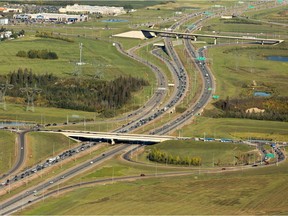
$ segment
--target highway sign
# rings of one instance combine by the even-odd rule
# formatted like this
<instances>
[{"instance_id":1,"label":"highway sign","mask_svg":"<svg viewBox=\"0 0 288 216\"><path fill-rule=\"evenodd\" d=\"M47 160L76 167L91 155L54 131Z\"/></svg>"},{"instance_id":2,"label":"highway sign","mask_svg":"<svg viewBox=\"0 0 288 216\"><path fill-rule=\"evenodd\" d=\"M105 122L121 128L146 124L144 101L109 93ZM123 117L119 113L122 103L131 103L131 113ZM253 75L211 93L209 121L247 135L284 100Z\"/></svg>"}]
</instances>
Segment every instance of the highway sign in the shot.
<instances>
[{"instance_id":1,"label":"highway sign","mask_svg":"<svg viewBox=\"0 0 288 216\"><path fill-rule=\"evenodd\" d=\"M213 89L210 87L207 89L210 91Z\"/></svg>"},{"instance_id":2,"label":"highway sign","mask_svg":"<svg viewBox=\"0 0 288 216\"><path fill-rule=\"evenodd\" d=\"M255 6L249 5L248 8L251 9L255 8Z\"/></svg>"},{"instance_id":3,"label":"highway sign","mask_svg":"<svg viewBox=\"0 0 288 216\"><path fill-rule=\"evenodd\" d=\"M212 98L215 99L219 99L220 96L218 95L213 95Z\"/></svg>"},{"instance_id":4,"label":"highway sign","mask_svg":"<svg viewBox=\"0 0 288 216\"><path fill-rule=\"evenodd\" d=\"M200 61L205 61L207 59L204 57L197 57L196 59Z\"/></svg>"},{"instance_id":5,"label":"highway sign","mask_svg":"<svg viewBox=\"0 0 288 216\"><path fill-rule=\"evenodd\" d=\"M272 153L267 153L265 156L268 158L275 158L275 155Z\"/></svg>"}]
</instances>

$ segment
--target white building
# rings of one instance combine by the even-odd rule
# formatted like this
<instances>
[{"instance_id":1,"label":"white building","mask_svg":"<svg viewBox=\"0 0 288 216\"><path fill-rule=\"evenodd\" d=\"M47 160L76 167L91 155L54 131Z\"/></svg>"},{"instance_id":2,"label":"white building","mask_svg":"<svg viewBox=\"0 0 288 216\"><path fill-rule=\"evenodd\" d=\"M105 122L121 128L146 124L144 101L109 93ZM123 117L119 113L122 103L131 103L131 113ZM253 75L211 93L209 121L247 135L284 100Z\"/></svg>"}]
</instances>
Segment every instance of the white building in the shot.
<instances>
[{"instance_id":1,"label":"white building","mask_svg":"<svg viewBox=\"0 0 288 216\"><path fill-rule=\"evenodd\" d=\"M12 31L4 31L6 32L1 32L0 34L0 38L5 38L3 37L7 38L10 38L12 34Z\"/></svg>"},{"instance_id":2,"label":"white building","mask_svg":"<svg viewBox=\"0 0 288 216\"><path fill-rule=\"evenodd\" d=\"M103 6L99 6L81 5L76 4L72 5L68 5L64 8L60 8L59 11L61 13L74 13L93 14L112 15L118 15L126 13L123 7L113 7Z\"/></svg>"},{"instance_id":3,"label":"white building","mask_svg":"<svg viewBox=\"0 0 288 216\"><path fill-rule=\"evenodd\" d=\"M0 25L7 25L9 21L8 18L0 18Z\"/></svg>"},{"instance_id":4,"label":"white building","mask_svg":"<svg viewBox=\"0 0 288 216\"><path fill-rule=\"evenodd\" d=\"M79 15L67 14L46 13L39 13L35 14L19 14L12 16L16 19L29 19L37 21L56 22L65 22L70 23L79 22L83 22L88 20L88 15L82 15L84 14Z\"/></svg>"}]
</instances>

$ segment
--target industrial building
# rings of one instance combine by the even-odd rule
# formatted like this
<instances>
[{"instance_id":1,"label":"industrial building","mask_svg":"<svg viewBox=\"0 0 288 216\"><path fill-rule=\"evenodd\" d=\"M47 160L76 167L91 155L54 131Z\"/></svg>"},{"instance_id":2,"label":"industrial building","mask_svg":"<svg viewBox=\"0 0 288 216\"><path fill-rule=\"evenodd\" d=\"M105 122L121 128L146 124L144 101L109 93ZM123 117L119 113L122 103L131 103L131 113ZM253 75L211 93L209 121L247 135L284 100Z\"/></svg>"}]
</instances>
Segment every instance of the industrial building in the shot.
<instances>
[{"instance_id":1,"label":"industrial building","mask_svg":"<svg viewBox=\"0 0 288 216\"><path fill-rule=\"evenodd\" d=\"M95 14L110 15L114 15L114 16L126 13L123 7L113 7L103 6L99 6L81 5L76 4L72 5L68 5L64 8L60 8L59 11L61 13L74 13L91 14Z\"/></svg>"},{"instance_id":2,"label":"industrial building","mask_svg":"<svg viewBox=\"0 0 288 216\"><path fill-rule=\"evenodd\" d=\"M7 25L9 21L8 18L0 18L0 25Z\"/></svg>"},{"instance_id":3,"label":"industrial building","mask_svg":"<svg viewBox=\"0 0 288 216\"><path fill-rule=\"evenodd\" d=\"M88 20L88 15L79 14L81 15L75 14L65 14L47 13L39 13L35 14L16 14L12 17L16 19L27 20L31 20L41 22L63 22L68 23L83 22Z\"/></svg>"},{"instance_id":4,"label":"industrial building","mask_svg":"<svg viewBox=\"0 0 288 216\"><path fill-rule=\"evenodd\" d=\"M0 12L7 13L22 13L22 8L14 8L0 7Z\"/></svg>"}]
</instances>

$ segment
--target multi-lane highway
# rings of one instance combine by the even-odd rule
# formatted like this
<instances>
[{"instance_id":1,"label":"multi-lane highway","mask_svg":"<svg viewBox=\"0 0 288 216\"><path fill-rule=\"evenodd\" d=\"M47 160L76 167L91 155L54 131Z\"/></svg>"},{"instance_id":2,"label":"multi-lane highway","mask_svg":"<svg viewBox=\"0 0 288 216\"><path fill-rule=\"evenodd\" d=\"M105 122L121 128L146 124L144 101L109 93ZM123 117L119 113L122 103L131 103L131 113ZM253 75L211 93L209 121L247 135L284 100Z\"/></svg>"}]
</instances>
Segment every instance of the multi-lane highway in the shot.
<instances>
[{"instance_id":1,"label":"multi-lane highway","mask_svg":"<svg viewBox=\"0 0 288 216\"><path fill-rule=\"evenodd\" d=\"M159 93L152 97L149 103L147 103L142 111L137 114L137 116L141 116L116 131L123 133L129 132L146 124L156 119L178 103L184 98L188 88L188 76L183 65L174 49L170 39L166 38L165 41L165 48L171 59L171 60L166 59L164 60L170 69L175 79L175 91L171 96L159 110L152 112L151 111L164 97L164 93ZM159 128L150 132L154 134L165 134L170 132L181 126L192 118L195 114L199 113L211 98L212 93L215 88L213 76L210 72L204 61L194 60L198 57L204 57L204 47L196 51L188 40L184 40L185 46L190 56L194 61L196 68L198 68L202 78L203 84L201 94L196 103L192 105L183 113L168 123ZM54 186L54 185L71 177L94 165L112 157L120 152L129 148L137 148L137 146L120 145L89 161L88 161L68 171L62 173L58 176L51 179L32 188L27 191L21 193L0 205L1 207L0 214L8 214L12 211L19 209L23 204L23 200L27 202L33 198L33 191L43 191ZM162 87L167 87L167 82L164 76L156 66L136 56L131 52L124 52L120 45L116 43L115 46L124 54L136 60L144 63L155 71L157 75L158 85ZM198 13L197 13L185 17L173 25L170 29L173 31L185 22L191 18L201 14ZM277 154L282 155L281 152L276 149ZM152 53L157 55L157 51ZM200 22L199 20L196 24Z\"/></svg>"}]
</instances>

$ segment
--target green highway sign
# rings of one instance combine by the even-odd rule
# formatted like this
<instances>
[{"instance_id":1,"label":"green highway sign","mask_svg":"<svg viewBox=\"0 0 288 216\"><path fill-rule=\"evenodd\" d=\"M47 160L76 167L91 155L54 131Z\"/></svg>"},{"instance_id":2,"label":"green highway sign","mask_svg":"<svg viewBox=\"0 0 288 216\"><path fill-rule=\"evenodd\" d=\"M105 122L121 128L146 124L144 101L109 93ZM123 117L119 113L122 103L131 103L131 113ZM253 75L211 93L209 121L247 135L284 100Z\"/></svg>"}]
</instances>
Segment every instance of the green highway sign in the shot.
<instances>
[{"instance_id":1,"label":"green highway sign","mask_svg":"<svg viewBox=\"0 0 288 216\"><path fill-rule=\"evenodd\" d=\"M210 91L213 89L211 87L207 89Z\"/></svg>"},{"instance_id":2,"label":"green highway sign","mask_svg":"<svg viewBox=\"0 0 288 216\"><path fill-rule=\"evenodd\" d=\"M275 158L275 155L272 153L267 153L265 156L268 158Z\"/></svg>"},{"instance_id":3,"label":"green highway sign","mask_svg":"<svg viewBox=\"0 0 288 216\"><path fill-rule=\"evenodd\" d=\"M212 98L215 99L219 99L220 96L218 95L213 95Z\"/></svg>"},{"instance_id":4,"label":"green highway sign","mask_svg":"<svg viewBox=\"0 0 288 216\"><path fill-rule=\"evenodd\" d=\"M255 6L250 5L247 7L251 9L255 8Z\"/></svg>"},{"instance_id":5,"label":"green highway sign","mask_svg":"<svg viewBox=\"0 0 288 216\"><path fill-rule=\"evenodd\" d=\"M207 59L204 57L197 57L196 59L200 61L205 61Z\"/></svg>"}]
</instances>

